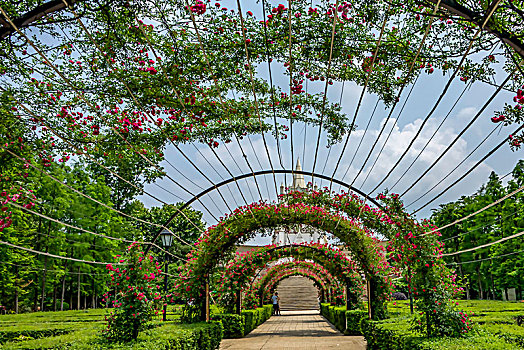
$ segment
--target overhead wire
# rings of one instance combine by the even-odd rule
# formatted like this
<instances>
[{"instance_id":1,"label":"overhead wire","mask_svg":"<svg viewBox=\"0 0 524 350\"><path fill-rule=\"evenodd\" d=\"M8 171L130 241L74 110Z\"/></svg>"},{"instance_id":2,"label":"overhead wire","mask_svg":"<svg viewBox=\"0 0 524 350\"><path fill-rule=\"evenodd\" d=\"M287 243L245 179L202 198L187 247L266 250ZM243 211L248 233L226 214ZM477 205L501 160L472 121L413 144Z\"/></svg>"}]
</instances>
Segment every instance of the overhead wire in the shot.
<instances>
[{"instance_id":1,"label":"overhead wire","mask_svg":"<svg viewBox=\"0 0 524 350\"><path fill-rule=\"evenodd\" d=\"M404 79L404 82L401 87L393 105L390 109L390 111L382 127L362 165L358 172L351 182L351 185L353 185L365 167L375 148L392 115L409 80L410 76L414 69L418 58L424 46L424 44L430 32L433 22L433 17L430 17L429 23L426 27L425 31L409 70ZM364 184L378 160L395 127L396 122L399 120L419 78L420 74L418 74L398 115L396 121L389 132L385 142L380 149L379 153L364 180ZM440 5L441 0L438 0L434 7L433 14L436 13Z\"/></svg>"},{"instance_id":2,"label":"overhead wire","mask_svg":"<svg viewBox=\"0 0 524 350\"><path fill-rule=\"evenodd\" d=\"M393 166L377 185L369 193L373 192L382 185L393 172L407 154L422 131L422 130L427 122L436 110L440 103L443 99L456 76L460 70L473 46L473 44L480 34L502 0L494 0L493 4L490 7L490 9L483 22L476 32L474 36L470 41L469 45L462 57L456 68L453 72L450 78L446 84L442 92L426 117L425 117L417 131L405 150Z\"/></svg>"},{"instance_id":3,"label":"overhead wire","mask_svg":"<svg viewBox=\"0 0 524 350\"><path fill-rule=\"evenodd\" d=\"M498 223L495 222L497 221L501 221L509 217L515 216L518 212L518 210L510 214L505 215L499 218L497 218L492 222L488 224L469 230L460 234L456 235L440 240L441 242L445 242L450 240L468 235L471 233L478 231L484 228L490 227Z\"/></svg>"},{"instance_id":4,"label":"overhead wire","mask_svg":"<svg viewBox=\"0 0 524 350\"><path fill-rule=\"evenodd\" d=\"M331 78L330 79L331 71L331 61L333 58L333 46L335 42L335 30L337 26L338 18L338 0L336 0L334 8L331 8L331 5L329 6L333 15L333 25L331 29L331 40L329 48L329 57L328 64L326 72L326 83L324 86L324 95L322 98L322 111L320 117L320 122L318 126L318 131L317 140L315 148L315 154L313 162L313 170L311 170L311 182L314 182L314 176L315 168L317 164L318 148L320 144L320 137L322 133L322 127L324 123L324 115L326 112L326 103L329 83ZM289 44L291 47L291 12L290 11L289 15L290 20L289 39ZM292 92L291 87L291 79L289 83L290 96ZM291 48L290 50L290 60L291 58ZM291 7L289 10L291 11Z\"/></svg>"},{"instance_id":5,"label":"overhead wire","mask_svg":"<svg viewBox=\"0 0 524 350\"><path fill-rule=\"evenodd\" d=\"M54 181L58 183L79 195L92 201L104 207L121 215L134 220L140 222L144 224L155 226L162 228L167 229L167 228L160 224L150 222L133 216L125 213L104 203L99 201L84 193L59 180L48 172L37 167L27 160L14 153L8 149L4 150L32 168L52 179Z\"/></svg>"},{"instance_id":6,"label":"overhead wire","mask_svg":"<svg viewBox=\"0 0 524 350\"><path fill-rule=\"evenodd\" d=\"M167 79L184 111L189 115L190 114L187 110L177 90L175 89L166 73L165 67L159 58L143 28L139 21L139 26L147 42L162 68L165 78ZM214 182L207 177L185 154L164 131L161 125L158 125L162 133L166 138L185 159L207 180L214 186ZM96 42L74 10L74 9L70 7L71 11L76 18L78 23L93 43L101 53L110 66L113 67L113 63L107 56ZM132 98L137 105L142 107L147 116L157 125L154 120L154 119L145 108L143 108L127 84L122 79L122 82ZM199 200L199 202L208 213L217 221L219 221L216 216L210 212L205 204ZM228 208L228 204L219 189L217 191ZM184 174L183 174L165 158L164 158L175 170L187 178ZM212 198L211 201L218 210L218 207ZM63 0L62 0L66 6L70 6ZM194 192L189 194L195 196ZM161 186L155 183L157 186L162 187ZM135 19L138 20L135 15ZM167 191L171 193L173 192Z\"/></svg>"},{"instance_id":7,"label":"overhead wire","mask_svg":"<svg viewBox=\"0 0 524 350\"><path fill-rule=\"evenodd\" d=\"M68 85L73 89L80 98L83 101L103 120L109 125L111 124L102 116L88 99L86 99L85 94L77 89L71 82L69 78L65 77L61 71L50 61L44 53L42 53L32 40L27 37L24 33L20 31L18 27L14 24L12 20L0 5L0 11L13 28L22 36L23 36L30 45L45 61L64 81ZM157 169L161 172L163 171L148 158L140 152L136 150L134 146L124 137L122 135L117 129L113 127L114 132L127 143L131 149L148 163ZM177 182L164 172L165 176L175 183ZM41 117L36 119L41 120ZM179 209L175 207L176 211ZM2 90L6 91L3 87Z\"/></svg>"},{"instance_id":8,"label":"overhead wire","mask_svg":"<svg viewBox=\"0 0 524 350\"><path fill-rule=\"evenodd\" d=\"M266 58L268 65L268 70L270 83L271 97L271 101L272 101L271 105L273 114L273 118L275 130L275 135L279 160L282 169L285 169L282 159L280 142L280 138L278 130L277 123L275 105L274 89L269 51L269 41L267 31L266 17L265 4L265 0L261 0L260 3L261 3L263 18L262 24L264 27L264 38L265 44ZM276 178L275 181L275 187L276 185Z\"/></svg>"},{"instance_id":9,"label":"overhead wire","mask_svg":"<svg viewBox=\"0 0 524 350\"><path fill-rule=\"evenodd\" d=\"M334 177L337 171L339 166L348 144L353 128L355 128L355 123L369 82L374 66L382 40L384 33L385 27L389 19L389 12L391 8L391 4L388 4L388 7L384 15L384 21L383 21L378 40L377 41L375 50L371 60L368 73L361 93L353 117L352 121L349 128L347 136L342 149L339 156L330 180L330 189L331 189Z\"/></svg>"},{"instance_id":10,"label":"overhead wire","mask_svg":"<svg viewBox=\"0 0 524 350\"><path fill-rule=\"evenodd\" d=\"M171 80L167 75L167 71L162 62L162 60L158 59L158 56L152 44L141 23L135 15L135 20L137 21L140 28L150 48L157 59L162 69L164 76L167 80L173 91L176 95L180 103L186 114L190 115L187 110L179 94L173 85ZM207 57L200 40L200 34L196 28L196 24L194 21L193 13L192 13L188 3L188 9L190 13L194 23L196 32L198 36L200 44L201 49L206 59L209 68L211 69ZM191 162L190 162L212 185L216 187L216 184L201 172L199 168ZM209 148L213 151L213 153L220 163L225 167L224 163L222 161L218 156L211 145L208 143ZM223 106L225 112L225 105L222 99L221 92L218 90L220 101ZM236 134L235 135L236 140L243 154L245 154ZM224 197L221 195L220 190L216 188L219 194L228 208L229 208L226 202ZM235 182L243 198L244 197L243 193L241 189L236 180ZM213 76L215 83L215 87L218 89L218 85L216 83L216 77ZM250 169L251 167L248 162L246 157L245 159ZM258 189L258 183L255 177L255 182ZM171 32L171 28L168 26L167 30ZM228 114L227 113L228 121L231 122ZM206 207L199 199L199 201L204 207ZM176 147L180 152L181 150L177 146ZM188 158L184 154L183 155L187 160ZM215 220L220 221L216 217ZM228 170L226 166L226 170Z\"/></svg>"},{"instance_id":11,"label":"overhead wire","mask_svg":"<svg viewBox=\"0 0 524 350\"><path fill-rule=\"evenodd\" d=\"M86 233L111 240L114 240L129 243L138 243L152 246L158 249L164 253L175 257L177 256L165 250L154 243L150 242L130 240L121 238L114 237L95 232L73 225L66 223L46 215L35 211L13 202L8 202L4 205L10 205L34 215L38 216L47 220L54 222L63 226L67 227ZM190 245L175 234L172 235L176 237L187 245Z\"/></svg>"},{"instance_id":12,"label":"overhead wire","mask_svg":"<svg viewBox=\"0 0 524 350\"><path fill-rule=\"evenodd\" d=\"M446 264L446 265L450 266L461 265L478 262L497 259L504 257L510 256L522 253L524 252L524 248L523 250L515 251L509 253L498 255L493 256L485 258L472 260L461 262L454 262Z\"/></svg>"},{"instance_id":13,"label":"overhead wire","mask_svg":"<svg viewBox=\"0 0 524 350\"><path fill-rule=\"evenodd\" d=\"M71 261L90 264L101 265L106 265L110 264L119 265L127 265L122 263L108 262L102 262L86 260L69 257L66 257L49 253L44 252L35 250L30 248L19 246L8 242L2 241L0 239L0 244L3 245L8 246L13 248L30 252L35 254L47 256L54 258Z\"/></svg>"},{"instance_id":14,"label":"overhead wire","mask_svg":"<svg viewBox=\"0 0 524 350\"><path fill-rule=\"evenodd\" d=\"M294 187L294 157L293 122L293 117L292 113L293 107L293 91L292 87L293 79L293 67L294 65L292 53L292 20L291 22L292 14L292 9L291 5L293 0L288 0L288 23L289 29L288 36L289 42L288 46L289 56L289 109L290 133L290 140L291 162L291 169L292 173L293 185ZM316 162L316 156L315 159ZM313 169L314 172L314 166Z\"/></svg>"},{"instance_id":15,"label":"overhead wire","mask_svg":"<svg viewBox=\"0 0 524 350\"><path fill-rule=\"evenodd\" d=\"M470 218L498 204L507 199L524 190L524 186L522 186L501 198L466 216L462 218L456 220L450 223L440 227L434 229L426 234L430 234L434 231L442 230L446 228L450 227Z\"/></svg>"},{"instance_id":16,"label":"overhead wire","mask_svg":"<svg viewBox=\"0 0 524 350\"><path fill-rule=\"evenodd\" d=\"M451 108L446 115L439 124L433 133L424 146L411 163L397 180L389 189L391 192L395 186L399 183L406 174L412 167L422 154L429 145L440 129L447 119L451 114L465 93L472 85L473 81L470 81L464 88L461 93L455 101Z\"/></svg>"},{"instance_id":17,"label":"overhead wire","mask_svg":"<svg viewBox=\"0 0 524 350\"><path fill-rule=\"evenodd\" d=\"M231 123L231 119L229 115L229 109L226 105L222 98L222 94L218 85L217 79L213 71L210 63L208 57L208 55L204 47L200 33L200 32L196 23L195 17L191 6L187 0L185 0L186 5L186 9L190 16L198 41L199 46L202 53L204 57L206 64L209 69L212 76L214 82L214 86L219 98L220 102L223 107L224 111L229 122ZM258 182L246 155L245 160L253 175L254 180L258 189L259 194L260 192ZM245 202L246 206L249 206L238 183L234 175L233 178ZM243 154L245 155L243 148L235 132L233 132L236 140ZM230 173L229 169L226 166L226 170ZM251 211L251 213L255 219L254 214ZM221 159L220 162L224 165ZM216 154L212 148L213 153Z\"/></svg>"},{"instance_id":18,"label":"overhead wire","mask_svg":"<svg viewBox=\"0 0 524 350\"><path fill-rule=\"evenodd\" d=\"M421 199L438 186L456 171L461 165L465 163L474 152L483 145L492 134L497 130L501 128L501 125L497 125L469 154L465 157L449 172L430 188L416 199L407 205L406 204L406 208L407 208L415 203Z\"/></svg>"},{"instance_id":19,"label":"overhead wire","mask_svg":"<svg viewBox=\"0 0 524 350\"><path fill-rule=\"evenodd\" d=\"M260 115L259 107L256 93L255 88L252 66L247 43L246 32L246 28L244 22L240 0L237 0L238 11L240 19L242 36L244 41L244 46L246 59L248 67L249 74L255 107L255 111L257 115L261 129L262 134L262 138L266 152L273 174L276 195L278 198L278 192L277 188L276 177L272 163L270 154L265 137L265 134L262 128L262 119ZM260 197L261 202L262 200L262 196L259 189ZM278 133L276 136L278 141ZM263 24L265 27L265 22ZM253 172L251 168L250 166L251 171Z\"/></svg>"},{"instance_id":20,"label":"overhead wire","mask_svg":"<svg viewBox=\"0 0 524 350\"><path fill-rule=\"evenodd\" d=\"M477 246L470 248L450 253L445 253L440 255L443 256L452 256L468 252L474 251L494 245L501 243L505 241L513 239L521 236L524 235L524 231L520 232L500 239L495 241Z\"/></svg>"},{"instance_id":21,"label":"overhead wire","mask_svg":"<svg viewBox=\"0 0 524 350\"><path fill-rule=\"evenodd\" d=\"M101 275L107 276L107 274L97 274L82 272L78 272L63 270L56 270L52 269L38 268L32 267L28 265L23 265L11 263L10 262L0 261L0 264L4 264L25 268L29 268L31 269L26 269L25 271L30 273L39 271L54 272L63 273L69 275L80 275L99 276L103 276Z\"/></svg>"},{"instance_id":22,"label":"overhead wire","mask_svg":"<svg viewBox=\"0 0 524 350\"><path fill-rule=\"evenodd\" d=\"M507 137L483 157L463 175L432 199L423 205L413 212L414 214L418 212L440 197L450 189L460 182L494 153L501 147L506 143L509 137ZM524 128L524 124L515 130L514 135L520 131Z\"/></svg>"},{"instance_id":23,"label":"overhead wire","mask_svg":"<svg viewBox=\"0 0 524 350\"><path fill-rule=\"evenodd\" d=\"M95 159L90 155L70 142L69 140L65 138L61 135L53 128L49 124L45 123L43 119L39 117L30 110L15 97L11 95L14 101L23 109L32 116L38 121L48 128L53 134L66 143L71 147L76 150L79 155L81 154L85 156L89 159L109 172L118 178L142 193L163 204L168 205L169 204L148 192L140 188L131 182L127 180ZM184 218L198 230L204 234L206 233L192 221L188 218L186 214L182 212L177 208L175 207ZM6 92L10 92L5 89L0 85L0 90Z\"/></svg>"},{"instance_id":24,"label":"overhead wire","mask_svg":"<svg viewBox=\"0 0 524 350\"><path fill-rule=\"evenodd\" d=\"M410 186L401 194L401 198L403 196L410 190L431 170L447 153L462 136L473 124L481 115L502 89L504 85L511 80L513 74L516 70L515 68L512 73L507 76L507 77L485 103L482 107L477 113L461 131L447 147L444 151L440 152L439 157L413 182L411 182ZM524 64L524 60L518 65Z\"/></svg>"}]
</instances>

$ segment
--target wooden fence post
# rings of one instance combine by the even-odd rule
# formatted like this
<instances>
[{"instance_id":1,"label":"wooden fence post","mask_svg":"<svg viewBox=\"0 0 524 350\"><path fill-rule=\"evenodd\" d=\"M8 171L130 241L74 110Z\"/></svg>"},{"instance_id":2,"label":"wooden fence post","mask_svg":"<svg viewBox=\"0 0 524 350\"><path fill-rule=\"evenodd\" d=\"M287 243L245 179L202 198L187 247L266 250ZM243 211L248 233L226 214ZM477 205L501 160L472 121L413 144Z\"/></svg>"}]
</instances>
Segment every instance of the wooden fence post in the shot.
<instances>
[{"instance_id":1,"label":"wooden fence post","mask_svg":"<svg viewBox=\"0 0 524 350\"><path fill-rule=\"evenodd\" d=\"M371 292L371 284L369 278L367 281L367 287L368 305L368 314L370 321L372 318L372 309Z\"/></svg>"},{"instance_id":2,"label":"wooden fence post","mask_svg":"<svg viewBox=\"0 0 524 350\"><path fill-rule=\"evenodd\" d=\"M241 313L241 298L242 292L241 294L241 289L239 289L236 294L236 312L239 316Z\"/></svg>"},{"instance_id":3,"label":"wooden fence post","mask_svg":"<svg viewBox=\"0 0 524 350\"><path fill-rule=\"evenodd\" d=\"M205 321L208 322L210 321L210 307L209 288L209 283L210 282L206 281L205 288Z\"/></svg>"}]
</instances>

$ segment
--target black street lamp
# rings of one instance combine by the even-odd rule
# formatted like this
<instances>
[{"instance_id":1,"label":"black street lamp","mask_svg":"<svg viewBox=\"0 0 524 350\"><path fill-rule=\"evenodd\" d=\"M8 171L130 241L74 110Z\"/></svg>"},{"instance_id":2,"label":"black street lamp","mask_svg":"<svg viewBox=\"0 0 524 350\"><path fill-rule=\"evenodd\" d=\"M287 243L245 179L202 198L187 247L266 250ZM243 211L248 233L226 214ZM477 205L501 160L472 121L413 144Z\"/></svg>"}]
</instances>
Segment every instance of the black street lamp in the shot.
<instances>
[{"instance_id":1,"label":"black street lamp","mask_svg":"<svg viewBox=\"0 0 524 350\"><path fill-rule=\"evenodd\" d=\"M163 229L160 234L161 241L164 248L168 249L172 246L173 236L172 232L167 229ZM168 285L167 281L168 277L168 272L169 256L167 253L165 256L165 264L164 287L164 294L167 295ZM165 300L163 307L163 321L167 321L167 300Z\"/></svg>"}]
</instances>

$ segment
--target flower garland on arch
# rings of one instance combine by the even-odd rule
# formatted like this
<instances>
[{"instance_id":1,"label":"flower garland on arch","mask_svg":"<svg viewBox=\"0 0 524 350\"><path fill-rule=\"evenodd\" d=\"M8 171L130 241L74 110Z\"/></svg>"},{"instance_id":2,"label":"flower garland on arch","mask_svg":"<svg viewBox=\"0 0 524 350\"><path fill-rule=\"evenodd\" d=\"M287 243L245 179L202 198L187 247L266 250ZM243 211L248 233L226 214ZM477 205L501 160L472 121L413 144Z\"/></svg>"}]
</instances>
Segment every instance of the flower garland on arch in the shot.
<instances>
[{"instance_id":1,"label":"flower garland on arch","mask_svg":"<svg viewBox=\"0 0 524 350\"><path fill-rule=\"evenodd\" d=\"M294 260L277 264L268 269L265 274L259 277L250 288L250 292L265 300L271 296L272 291L276 286L283 279L297 274L312 279L317 287L323 290L325 296L329 291L332 286L333 295L337 305L342 305L344 301L344 282L333 276L322 266L316 263L307 261ZM357 307L358 298L363 292L363 285L361 284L352 290L350 298L354 307Z\"/></svg>"},{"instance_id":2,"label":"flower garland on arch","mask_svg":"<svg viewBox=\"0 0 524 350\"><path fill-rule=\"evenodd\" d=\"M295 224L307 224L333 234L349 245L355 262L368 278L375 279L385 289L389 288L380 276L385 271L390 267L385 257L385 251L373 238L369 237L361 227L351 220L325 210L321 207L298 204L287 205L282 203L277 204L255 203L249 206L239 208L225 218L218 224L209 228L196 244L195 248L188 256L189 258L184 270L180 273L180 281L177 285L179 294L191 298L201 298L203 284L215 270L218 264L227 254L232 252L235 243L240 243L252 237L261 229L273 228Z\"/></svg>"},{"instance_id":3,"label":"flower garland on arch","mask_svg":"<svg viewBox=\"0 0 524 350\"><path fill-rule=\"evenodd\" d=\"M243 288L250 288L253 284L253 279L257 272L263 270L268 263L286 258L292 258L298 260L311 260L320 265L340 282L349 284L354 294L358 296L362 288L363 282L356 265L343 251L331 245L316 243L304 243L296 245L282 246L270 245L251 250L243 253L236 253L233 259L228 262L218 281L218 287L219 295L226 305L234 299L233 293Z\"/></svg>"}]
</instances>

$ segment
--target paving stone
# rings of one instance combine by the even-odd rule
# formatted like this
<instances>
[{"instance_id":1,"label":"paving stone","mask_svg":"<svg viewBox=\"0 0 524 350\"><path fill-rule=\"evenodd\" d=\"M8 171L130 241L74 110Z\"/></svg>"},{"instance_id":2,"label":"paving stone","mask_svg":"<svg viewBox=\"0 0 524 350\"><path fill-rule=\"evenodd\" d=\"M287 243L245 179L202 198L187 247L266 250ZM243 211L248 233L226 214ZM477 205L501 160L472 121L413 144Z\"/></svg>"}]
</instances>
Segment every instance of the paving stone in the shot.
<instances>
[{"instance_id":1,"label":"paving stone","mask_svg":"<svg viewBox=\"0 0 524 350\"><path fill-rule=\"evenodd\" d=\"M281 316L273 316L247 336L240 339L226 339L222 341L220 350L276 350L295 349L310 350L333 349L362 350L366 349L366 344L365 339L361 336L345 336L341 333L316 311L284 311Z\"/></svg>"}]
</instances>

